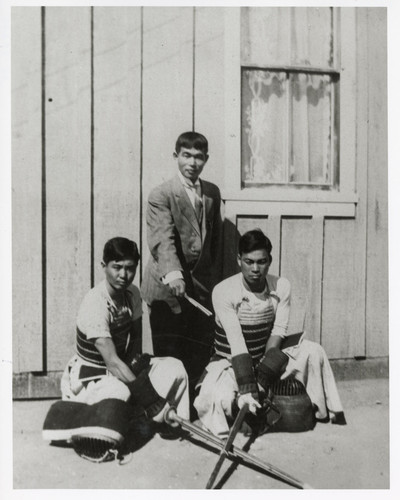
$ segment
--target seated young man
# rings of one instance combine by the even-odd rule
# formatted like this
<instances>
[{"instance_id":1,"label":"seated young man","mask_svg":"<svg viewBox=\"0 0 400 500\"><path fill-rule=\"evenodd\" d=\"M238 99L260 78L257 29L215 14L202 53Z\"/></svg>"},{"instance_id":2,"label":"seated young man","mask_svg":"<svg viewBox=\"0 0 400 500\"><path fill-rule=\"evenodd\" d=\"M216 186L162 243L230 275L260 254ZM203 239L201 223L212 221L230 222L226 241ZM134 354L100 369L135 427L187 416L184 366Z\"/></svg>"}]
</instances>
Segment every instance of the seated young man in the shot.
<instances>
[{"instance_id":1,"label":"seated young man","mask_svg":"<svg viewBox=\"0 0 400 500\"><path fill-rule=\"evenodd\" d=\"M212 297L216 321L216 332L213 355L199 383L200 391L194 403L203 426L213 433L222 437L226 436L236 408L248 403L250 412L255 414L260 407L259 390L265 391L278 380L293 376L304 385L313 405L317 419L323 420L329 417L336 423L345 423L343 410L331 368L324 349L317 343L304 339L296 346L281 350L282 341L286 338L289 320L291 287L288 279L268 274L272 259L271 255L272 247L270 240L258 229L246 233L240 238L238 260L241 272L221 282L214 288Z\"/></svg>"},{"instance_id":2,"label":"seated young man","mask_svg":"<svg viewBox=\"0 0 400 500\"><path fill-rule=\"evenodd\" d=\"M109 398L125 401L132 400L144 409L148 417L161 422L167 405L175 406L178 416L189 419L189 403L187 374L181 361L171 357L159 358L141 354L142 338L142 311L140 293L137 287L132 284L140 257L136 243L125 238L117 237L110 240L105 244L102 264L105 274L105 279L89 291L84 298L78 313L77 324L76 353L69 362L64 372L61 382L62 399L92 405Z\"/></svg>"}]
</instances>

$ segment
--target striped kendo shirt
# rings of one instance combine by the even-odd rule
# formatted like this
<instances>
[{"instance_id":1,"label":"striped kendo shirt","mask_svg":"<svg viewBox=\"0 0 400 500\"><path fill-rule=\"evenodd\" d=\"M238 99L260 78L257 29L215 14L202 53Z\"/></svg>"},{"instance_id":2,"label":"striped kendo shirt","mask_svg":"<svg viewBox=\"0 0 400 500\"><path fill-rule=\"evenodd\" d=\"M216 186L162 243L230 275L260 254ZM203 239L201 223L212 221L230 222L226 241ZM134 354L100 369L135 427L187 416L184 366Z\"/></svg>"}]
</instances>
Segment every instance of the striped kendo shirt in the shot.
<instances>
[{"instance_id":1,"label":"striped kendo shirt","mask_svg":"<svg viewBox=\"0 0 400 500\"><path fill-rule=\"evenodd\" d=\"M248 352L251 356L255 365L264 354L267 341L271 334L285 338L287 334L290 305L290 282L285 278L267 274L267 285L263 293L255 294L244 287L242 272L221 282L214 288L212 296L216 322L216 332L214 344L215 356L229 359L233 356Z\"/></svg>"},{"instance_id":2,"label":"striped kendo shirt","mask_svg":"<svg viewBox=\"0 0 400 500\"><path fill-rule=\"evenodd\" d=\"M79 357L87 364L93 366L105 367L105 363L102 356L95 346L94 342L96 338L105 337L112 338L115 345L118 356L123 360L133 341L133 322L142 316L142 311L140 293L137 287L131 284L124 293L124 299L122 304L117 307L108 294L105 279L87 293L82 303L78 315L77 324L76 350Z\"/></svg>"}]
</instances>

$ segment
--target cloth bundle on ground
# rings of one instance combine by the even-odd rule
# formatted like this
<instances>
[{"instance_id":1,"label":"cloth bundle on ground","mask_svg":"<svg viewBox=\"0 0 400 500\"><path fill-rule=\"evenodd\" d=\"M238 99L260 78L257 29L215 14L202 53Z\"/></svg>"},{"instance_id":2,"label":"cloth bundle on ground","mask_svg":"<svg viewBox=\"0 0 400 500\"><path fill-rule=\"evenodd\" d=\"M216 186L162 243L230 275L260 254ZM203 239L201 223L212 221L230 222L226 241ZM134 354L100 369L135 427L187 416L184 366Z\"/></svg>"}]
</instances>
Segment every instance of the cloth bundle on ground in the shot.
<instances>
[{"instance_id":1,"label":"cloth bundle on ground","mask_svg":"<svg viewBox=\"0 0 400 500\"><path fill-rule=\"evenodd\" d=\"M44 439L54 442L66 441L71 442L75 451L84 458L97 462L107 461L115 458L129 428L130 409L127 403L118 399L109 398L92 405L83 403L66 401L57 401L50 408L44 422L42 434Z\"/></svg>"}]
</instances>

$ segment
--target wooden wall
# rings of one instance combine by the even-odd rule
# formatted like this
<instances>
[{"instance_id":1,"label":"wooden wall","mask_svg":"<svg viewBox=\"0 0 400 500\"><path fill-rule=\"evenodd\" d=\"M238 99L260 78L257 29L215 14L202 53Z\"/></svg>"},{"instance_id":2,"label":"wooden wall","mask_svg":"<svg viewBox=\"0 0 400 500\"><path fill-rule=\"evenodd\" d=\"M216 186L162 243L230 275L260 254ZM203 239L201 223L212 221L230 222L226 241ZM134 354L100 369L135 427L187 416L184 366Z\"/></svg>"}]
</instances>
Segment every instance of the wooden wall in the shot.
<instances>
[{"instance_id":1,"label":"wooden wall","mask_svg":"<svg viewBox=\"0 0 400 500\"><path fill-rule=\"evenodd\" d=\"M43 304L42 295L43 291L42 218L42 159L43 155L42 132L42 100L41 77L42 72L41 33L41 14L40 9L27 10L19 9L13 12L12 47L12 188L12 236L13 258L12 280L13 290L13 371L17 373L23 371L40 371L43 367L43 351L42 347L43 335Z\"/></svg>"},{"instance_id":2,"label":"wooden wall","mask_svg":"<svg viewBox=\"0 0 400 500\"><path fill-rule=\"evenodd\" d=\"M224 70L229 64L224 47L224 8L54 7L12 7L13 307L13 361L15 374L60 372L73 351L77 308L85 292L102 277L100 262L103 243L112 236L123 235L140 242L144 264L148 257L144 219L145 203L150 189L176 172L172 154L176 137L184 130L197 129L210 139L210 158L203 175L223 188L227 170L241 167L225 164L226 107ZM273 272L280 272L291 280L293 287L292 330L302 323L306 308L309 337L321 342L331 358L388 356L387 291L387 242L386 9L361 8L357 10L357 101L356 182L359 199L354 217L280 215L263 211L236 210L235 217L227 218L227 256L233 256L232 236L255 226L266 229L274 244ZM225 269L228 274L235 270L231 264ZM134 279L139 285L141 273Z\"/></svg>"},{"instance_id":3,"label":"wooden wall","mask_svg":"<svg viewBox=\"0 0 400 500\"><path fill-rule=\"evenodd\" d=\"M388 139L387 128L387 101L385 97L387 93L387 58L382 56L382 50L386 51L387 47L386 24L386 9L368 9L366 14L368 28L367 32L368 68L366 79L368 83L367 122L367 190L364 195L366 199L366 227L367 231L366 262L367 285L366 290L366 315L367 319L366 330L367 356L387 355L389 347L388 342L388 250L387 245L388 223L388 201L387 190L388 162L387 143Z\"/></svg>"}]
</instances>

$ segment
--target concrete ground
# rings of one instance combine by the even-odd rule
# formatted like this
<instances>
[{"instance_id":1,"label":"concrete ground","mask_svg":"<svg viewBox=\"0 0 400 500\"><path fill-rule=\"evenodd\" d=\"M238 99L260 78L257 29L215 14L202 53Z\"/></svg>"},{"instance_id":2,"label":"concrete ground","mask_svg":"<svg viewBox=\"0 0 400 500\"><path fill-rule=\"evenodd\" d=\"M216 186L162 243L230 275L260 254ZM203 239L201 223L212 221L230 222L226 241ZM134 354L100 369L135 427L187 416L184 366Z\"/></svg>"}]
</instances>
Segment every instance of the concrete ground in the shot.
<instances>
[{"instance_id":1,"label":"concrete ground","mask_svg":"<svg viewBox=\"0 0 400 500\"><path fill-rule=\"evenodd\" d=\"M216 452L186 440L167 441L156 434L133 454L129 463L120 466L117 461L95 464L81 458L72 449L53 446L42 440L41 431L46 414L53 400L38 401L14 401L13 406L13 433L14 437L13 478L13 489L204 489L218 457ZM250 447L251 454L317 489L386 489L390 488L389 477L389 388L387 379L369 379L338 382L347 421L347 426L318 423L314 430L295 434L285 433L267 434L258 438ZM235 466L226 459L215 484L217 489L293 489L293 487L273 477L240 464ZM238 434L234 445L244 446L249 439Z\"/></svg>"}]
</instances>

